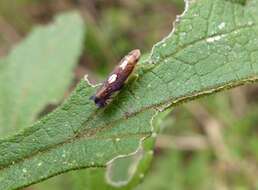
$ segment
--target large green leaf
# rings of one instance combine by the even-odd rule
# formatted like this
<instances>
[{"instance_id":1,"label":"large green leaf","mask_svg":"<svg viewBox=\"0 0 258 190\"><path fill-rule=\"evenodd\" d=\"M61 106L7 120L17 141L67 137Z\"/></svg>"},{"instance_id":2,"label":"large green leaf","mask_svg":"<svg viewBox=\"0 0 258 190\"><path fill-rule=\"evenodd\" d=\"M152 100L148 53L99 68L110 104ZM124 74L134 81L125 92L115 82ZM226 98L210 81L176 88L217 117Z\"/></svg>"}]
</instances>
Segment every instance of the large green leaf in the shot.
<instances>
[{"instance_id":1,"label":"large green leaf","mask_svg":"<svg viewBox=\"0 0 258 190\"><path fill-rule=\"evenodd\" d=\"M150 123L156 111L169 106L204 95L257 80L258 64L257 38L258 30L257 24L258 18L258 1L250 0L244 5L224 0L201 0L197 1L191 1L182 17L178 19L173 32L166 38L155 46L149 59L143 62L141 66L137 69L138 77L131 80L106 109L98 109L89 98L95 92L97 87L93 87L83 80L79 84L71 96L62 106L29 128L12 137L0 141L0 189L13 189L25 186L69 170L91 167L105 167L108 162L116 156L125 155L135 151L139 146L140 140L150 135L151 131Z\"/></svg>"},{"instance_id":2,"label":"large green leaf","mask_svg":"<svg viewBox=\"0 0 258 190\"><path fill-rule=\"evenodd\" d=\"M55 23L47 27L37 27L26 40L17 46L3 62L0 66L0 135L3 136L20 128L24 128L32 123L37 115L44 107L48 103L57 103L64 95L65 89L66 91L73 75L73 69L77 61L82 48L84 32L84 26L81 18L75 13L69 13L55 18Z\"/></svg>"}]
</instances>

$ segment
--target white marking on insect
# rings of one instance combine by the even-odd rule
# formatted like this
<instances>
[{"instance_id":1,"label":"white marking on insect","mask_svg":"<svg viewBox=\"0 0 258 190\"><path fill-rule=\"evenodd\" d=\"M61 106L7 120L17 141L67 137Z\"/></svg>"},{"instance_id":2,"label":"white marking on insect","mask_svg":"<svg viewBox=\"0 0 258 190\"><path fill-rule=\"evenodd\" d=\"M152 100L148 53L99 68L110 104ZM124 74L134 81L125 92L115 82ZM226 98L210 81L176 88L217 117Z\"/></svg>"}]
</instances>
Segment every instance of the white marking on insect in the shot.
<instances>
[{"instance_id":1,"label":"white marking on insect","mask_svg":"<svg viewBox=\"0 0 258 190\"><path fill-rule=\"evenodd\" d=\"M117 77L117 74L113 74L109 77L108 82L110 84L116 81Z\"/></svg>"},{"instance_id":2,"label":"white marking on insect","mask_svg":"<svg viewBox=\"0 0 258 190\"><path fill-rule=\"evenodd\" d=\"M123 61L119 67L122 68L123 71L126 67L128 63L129 59L127 56L124 61Z\"/></svg>"}]
</instances>

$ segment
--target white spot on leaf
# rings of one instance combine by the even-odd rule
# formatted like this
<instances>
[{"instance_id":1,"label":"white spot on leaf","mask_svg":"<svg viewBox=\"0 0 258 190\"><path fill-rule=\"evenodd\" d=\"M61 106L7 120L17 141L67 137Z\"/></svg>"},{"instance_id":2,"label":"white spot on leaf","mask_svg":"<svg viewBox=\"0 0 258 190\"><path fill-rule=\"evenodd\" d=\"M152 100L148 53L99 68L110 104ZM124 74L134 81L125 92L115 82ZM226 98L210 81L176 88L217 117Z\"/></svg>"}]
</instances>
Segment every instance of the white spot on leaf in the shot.
<instances>
[{"instance_id":1,"label":"white spot on leaf","mask_svg":"<svg viewBox=\"0 0 258 190\"><path fill-rule=\"evenodd\" d=\"M226 23L225 22L221 22L223 23L220 23L218 27L219 29L223 29L225 27Z\"/></svg>"},{"instance_id":2,"label":"white spot on leaf","mask_svg":"<svg viewBox=\"0 0 258 190\"><path fill-rule=\"evenodd\" d=\"M250 26L253 25L253 21L248 21L248 25Z\"/></svg>"},{"instance_id":3,"label":"white spot on leaf","mask_svg":"<svg viewBox=\"0 0 258 190\"><path fill-rule=\"evenodd\" d=\"M223 39L224 35L219 35L217 36L211 37L206 39L207 42L210 43L221 40L222 37Z\"/></svg>"},{"instance_id":4,"label":"white spot on leaf","mask_svg":"<svg viewBox=\"0 0 258 190\"><path fill-rule=\"evenodd\" d=\"M116 142L119 142L120 140L120 138L116 138Z\"/></svg>"}]
</instances>

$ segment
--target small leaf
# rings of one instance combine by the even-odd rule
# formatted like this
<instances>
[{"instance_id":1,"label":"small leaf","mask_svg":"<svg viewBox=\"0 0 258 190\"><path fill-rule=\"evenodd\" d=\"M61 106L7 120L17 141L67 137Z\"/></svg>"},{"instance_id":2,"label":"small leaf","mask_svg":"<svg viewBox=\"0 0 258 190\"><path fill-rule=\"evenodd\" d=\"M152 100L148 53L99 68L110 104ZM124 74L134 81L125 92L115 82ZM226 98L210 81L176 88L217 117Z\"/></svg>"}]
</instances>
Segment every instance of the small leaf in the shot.
<instances>
[{"instance_id":1,"label":"small leaf","mask_svg":"<svg viewBox=\"0 0 258 190\"><path fill-rule=\"evenodd\" d=\"M200 0L191 2L184 13L178 20L172 33L154 47L150 58L137 69L138 76L137 80L131 80L106 108L100 110L88 98L96 92L96 88L89 86L83 79L68 100L56 110L29 128L18 134L0 141L0 189L13 189L22 187L70 170L92 167L106 167L108 161L116 157L134 152L139 146L139 142L150 135L152 131L150 124L157 110L161 110L185 101L222 90L251 82L257 81L258 64L257 37L258 29L257 25L258 19L258 1L254 0L247 1L245 6L225 0Z\"/></svg>"},{"instance_id":2,"label":"small leaf","mask_svg":"<svg viewBox=\"0 0 258 190\"><path fill-rule=\"evenodd\" d=\"M3 60L4 64L0 67L0 85L1 89L0 94L0 133L2 136L6 134L27 126L31 124L39 113L47 103L57 103L64 95L73 76L73 69L77 61L82 48L84 31L84 28L82 20L77 13L69 13L56 18L55 23L47 27L37 27L25 41L20 44Z\"/></svg>"}]
</instances>

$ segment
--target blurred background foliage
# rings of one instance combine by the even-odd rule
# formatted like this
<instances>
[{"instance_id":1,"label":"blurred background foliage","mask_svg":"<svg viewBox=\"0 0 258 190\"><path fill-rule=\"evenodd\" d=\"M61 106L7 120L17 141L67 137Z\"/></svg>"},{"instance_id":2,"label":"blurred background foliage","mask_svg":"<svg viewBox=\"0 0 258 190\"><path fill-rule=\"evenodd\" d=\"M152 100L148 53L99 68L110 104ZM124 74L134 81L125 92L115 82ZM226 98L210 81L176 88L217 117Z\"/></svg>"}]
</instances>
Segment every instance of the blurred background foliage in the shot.
<instances>
[{"instance_id":1,"label":"blurred background foliage","mask_svg":"<svg viewBox=\"0 0 258 190\"><path fill-rule=\"evenodd\" d=\"M154 154L154 159L150 169L143 181L136 189L141 190L170 190L174 189L181 190L220 189L224 190L231 189L258 189L258 183L256 179L258 175L258 130L257 126L258 120L257 114L258 110L258 85L249 85L194 101L177 107L164 118L161 126L162 132L157 139ZM101 81L116 64L122 56L132 49L139 48L144 52L149 52L152 46L171 31L173 22L178 14L183 10L184 0L59 0L0 0L0 56L6 55L16 43L22 40L34 25L48 23L58 13L69 10L79 10L87 25L87 33L85 37L84 51L74 73L74 80L66 94L67 96L78 80L88 73L91 80L96 82ZM95 179L104 180L105 176L97 168L85 171L75 171L55 177L26 189L39 190L47 189L51 190L72 189L82 190L91 189L89 185L97 187L100 182ZM52 110L51 106L44 113Z\"/></svg>"}]
</instances>

